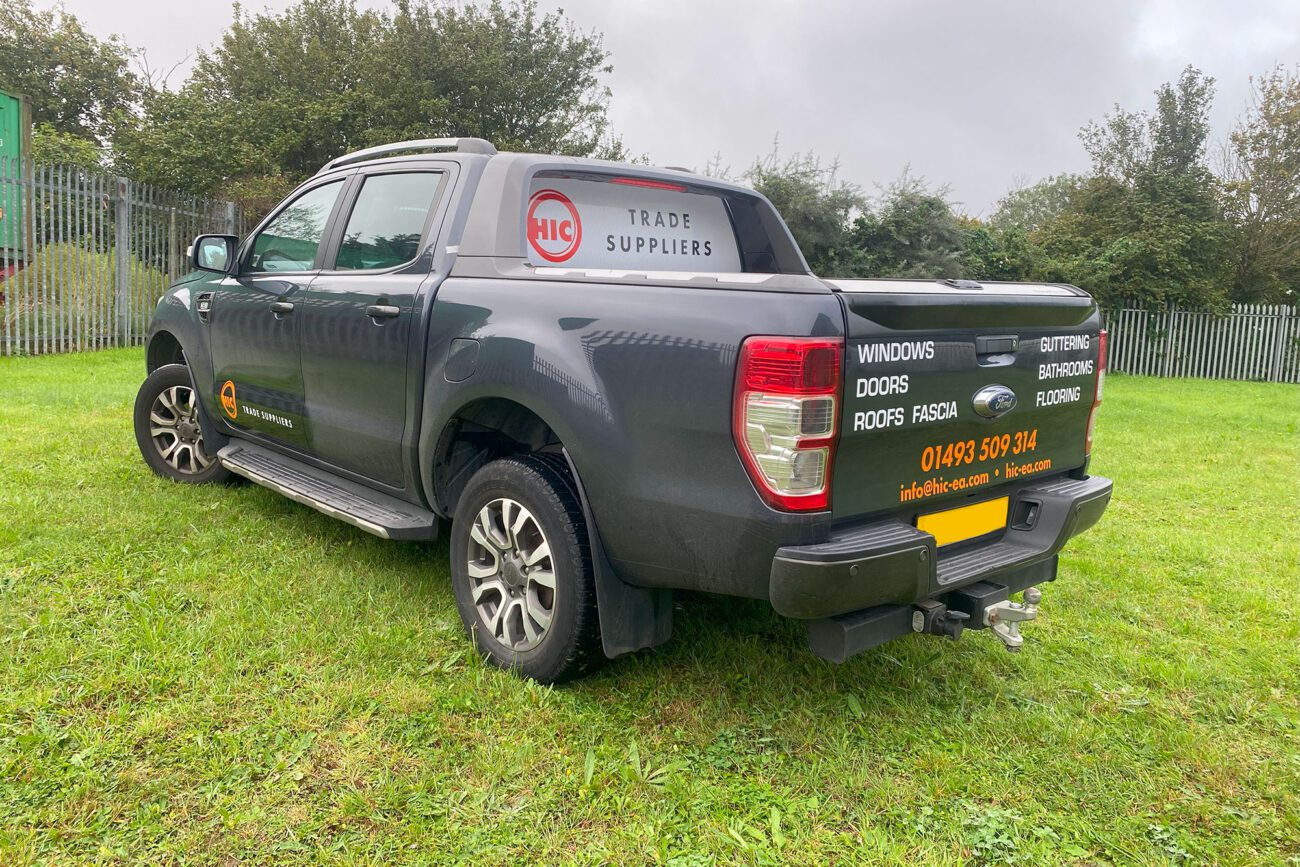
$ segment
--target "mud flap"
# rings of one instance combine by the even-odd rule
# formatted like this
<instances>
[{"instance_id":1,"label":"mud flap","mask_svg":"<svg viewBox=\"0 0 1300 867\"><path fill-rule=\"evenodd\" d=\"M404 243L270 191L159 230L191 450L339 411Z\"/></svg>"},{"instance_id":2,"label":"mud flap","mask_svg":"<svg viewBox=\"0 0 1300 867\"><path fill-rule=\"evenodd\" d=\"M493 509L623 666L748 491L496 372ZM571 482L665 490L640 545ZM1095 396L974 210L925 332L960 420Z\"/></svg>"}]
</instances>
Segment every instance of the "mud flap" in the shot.
<instances>
[{"instance_id":1,"label":"mud flap","mask_svg":"<svg viewBox=\"0 0 1300 867\"><path fill-rule=\"evenodd\" d=\"M588 529L597 595L598 614L603 651L609 659L665 643L672 635L672 594L670 590L643 588L627 584L617 576L607 558L583 484L570 455L566 448L563 453L575 483Z\"/></svg>"}]
</instances>

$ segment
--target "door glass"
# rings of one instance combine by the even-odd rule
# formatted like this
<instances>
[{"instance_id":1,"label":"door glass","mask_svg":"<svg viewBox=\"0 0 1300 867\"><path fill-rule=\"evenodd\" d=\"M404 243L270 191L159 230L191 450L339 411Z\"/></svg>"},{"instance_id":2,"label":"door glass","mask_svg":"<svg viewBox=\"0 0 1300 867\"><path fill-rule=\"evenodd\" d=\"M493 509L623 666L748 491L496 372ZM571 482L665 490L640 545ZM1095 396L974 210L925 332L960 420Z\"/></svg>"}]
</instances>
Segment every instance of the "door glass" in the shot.
<instances>
[{"instance_id":1,"label":"door glass","mask_svg":"<svg viewBox=\"0 0 1300 867\"><path fill-rule=\"evenodd\" d=\"M255 238L248 268L250 272L295 272L311 270L324 232L325 226L343 182L339 180L313 189L305 193L280 212Z\"/></svg>"},{"instance_id":2,"label":"door glass","mask_svg":"<svg viewBox=\"0 0 1300 867\"><path fill-rule=\"evenodd\" d=\"M374 175L366 177L347 224L335 266L336 270L382 269L396 267L412 260L416 257L421 236L442 175L434 172Z\"/></svg>"}]
</instances>

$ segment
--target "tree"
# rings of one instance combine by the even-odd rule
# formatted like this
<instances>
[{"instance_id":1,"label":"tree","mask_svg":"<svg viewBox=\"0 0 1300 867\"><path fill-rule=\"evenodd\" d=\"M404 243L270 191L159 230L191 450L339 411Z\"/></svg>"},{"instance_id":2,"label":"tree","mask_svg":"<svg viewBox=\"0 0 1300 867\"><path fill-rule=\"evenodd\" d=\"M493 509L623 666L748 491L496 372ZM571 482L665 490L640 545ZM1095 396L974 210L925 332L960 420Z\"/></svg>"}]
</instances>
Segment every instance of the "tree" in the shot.
<instances>
[{"instance_id":1,"label":"tree","mask_svg":"<svg viewBox=\"0 0 1300 867\"><path fill-rule=\"evenodd\" d=\"M853 272L856 276L954 278L963 276L963 232L953 208L947 199L948 187L931 188L923 178L912 177L908 171L888 187L873 207L856 218L850 233L850 243L854 251Z\"/></svg>"},{"instance_id":2,"label":"tree","mask_svg":"<svg viewBox=\"0 0 1300 867\"><path fill-rule=\"evenodd\" d=\"M1210 130L1209 113L1214 93L1214 79L1189 65L1184 70L1176 84L1166 83L1156 91L1156 110L1150 121L1150 162L1152 171L1161 175L1178 177L1208 174L1204 161L1207 140Z\"/></svg>"},{"instance_id":3,"label":"tree","mask_svg":"<svg viewBox=\"0 0 1300 867\"><path fill-rule=\"evenodd\" d=\"M279 199L275 195L298 180L273 182L280 174L266 135L266 111L278 113L275 108L261 103L252 111L231 111L229 101L204 98L189 84L179 92L155 91L146 96L144 118L137 124L120 130L114 139L114 168L134 180L197 194L229 193L228 187L241 182L257 191L268 189L272 207Z\"/></svg>"},{"instance_id":4,"label":"tree","mask_svg":"<svg viewBox=\"0 0 1300 867\"><path fill-rule=\"evenodd\" d=\"M1070 207L1036 235L1045 255L1039 271L1043 280L1077 283L1109 307L1126 300L1155 305L1221 306L1226 300L1228 227L1216 198L1191 180L1162 179L1131 186L1108 176L1089 178L1071 200Z\"/></svg>"},{"instance_id":5,"label":"tree","mask_svg":"<svg viewBox=\"0 0 1300 867\"><path fill-rule=\"evenodd\" d=\"M400 0L397 15L381 47L381 56L411 54L416 62L397 65L388 82L394 114L400 117L412 87L424 95L423 101L436 110L405 115L411 131L437 130L439 135L485 137L504 149L621 158L622 146L610 138L607 111L610 92L600 79L612 71L600 34L582 32L560 14L539 15L534 0L506 5L497 0L485 5L431 5L413 0Z\"/></svg>"},{"instance_id":6,"label":"tree","mask_svg":"<svg viewBox=\"0 0 1300 867\"><path fill-rule=\"evenodd\" d=\"M1155 112L1131 112L1118 108L1100 124L1089 124L1079 134L1093 160L1093 175L1071 192L1065 209L1034 233L1047 257L1041 266L1046 279L1073 281L1110 305L1123 299L1155 304L1222 305L1227 299L1231 232L1223 210L1219 184L1204 162L1209 109L1213 96L1213 80L1189 66L1176 82L1157 89Z\"/></svg>"},{"instance_id":7,"label":"tree","mask_svg":"<svg viewBox=\"0 0 1300 867\"><path fill-rule=\"evenodd\" d=\"M1005 230L1014 227L1030 232L1040 229L1053 220L1068 207L1072 195L1077 191L1083 180L1078 174L1059 174L1029 186L1022 186L1010 191L999 200L989 222L994 227Z\"/></svg>"},{"instance_id":8,"label":"tree","mask_svg":"<svg viewBox=\"0 0 1300 867\"><path fill-rule=\"evenodd\" d=\"M1214 79L1189 65L1176 83L1166 83L1156 90L1156 111L1127 111L1116 105L1113 113L1106 116L1102 123L1090 122L1080 132L1080 138L1093 161L1093 174L1132 183L1154 174L1169 177L1193 175L1208 176L1209 172L1204 163L1205 149L1209 131L1208 116L1214 93Z\"/></svg>"},{"instance_id":9,"label":"tree","mask_svg":"<svg viewBox=\"0 0 1300 867\"><path fill-rule=\"evenodd\" d=\"M1004 227L967 217L960 217L958 222L962 232L961 269L964 276L979 281L1021 281L1037 279L1042 267L1042 251L1025 227L1012 224Z\"/></svg>"},{"instance_id":10,"label":"tree","mask_svg":"<svg viewBox=\"0 0 1300 867\"><path fill-rule=\"evenodd\" d=\"M141 180L198 193L211 193L230 181L283 174L300 181L338 154L370 143L364 132L372 124L368 104L384 20L379 13L358 10L352 0L304 0L281 14L265 12L247 18L237 7L235 20L212 51L200 53L190 78L178 92L155 91L146 98L143 122L115 138L119 170Z\"/></svg>"},{"instance_id":11,"label":"tree","mask_svg":"<svg viewBox=\"0 0 1300 867\"><path fill-rule=\"evenodd\" d=\"M1294 301L1300 286L1300 65L1289 70L1279 66L1254 81L1250 108L1232 132L1224 161L1227 203L1234 228L1233 299L1251 303Z\"/></svg>"},{"instance_id":12,"label":"tree","mask_svg":"<svg viewBox=\"0 0 1300 867\"><path fill-rule=\"evenodd\" d=\"M0 87L31 97L33 124L46 126L52 132L100 143L107 139L115 116L137 106L141 91L141 80L129 68L137 53L116 36L101 40L86 32L79 20L59 7L48 10L35 10L30 0L8 0L0 6Z\"/></svg>"},{"instance_id":13,"label":"tree","mask_svg":"<svg viewBox=\"0 0 1300 867\"><path fill-rule=\"evenodd\" d=\"M444 7L427 0L400 0L394 14L358 9L354 0L302 0L282 13L239 14L213 51L200 55L191 78L178 93L155 92L146 99L144 120L115 139L120 168L140 178L197 193L239 192L244 198L300 181L343 152L396 139L479 135L502 146L581 155L621 153L621 146L608 138L607 93L599 78L610 70L600 36L579 32L559 13L538 14L534 1Z\"/></svg>"},{"instance_id":14,"label":"tree","mask_svg":"<svg viewBox=\"0 0 1300 867\"><path fill-rule=\"evenodd\" d=\"M784 219L814 273L826 276L842 275L847 265L848 221L852 213L865 207L866 202L858 187L836 180L836 166L825 167L813 153L796 154L782 162L775 142L772 151L765 157L756 160L745 176L756 189L770 200Z\"/></svg>"},{"instance_id":15,"label":"tree","mask_svg":"<svg viewBox=\"0 0 1300 867\"><path fill-rule=\"evenodd\" d=\"M102 168L102 151L95 142L69 133L59 131L48 124L35 125L32 135L30 159L37 164L50 164L74 166L89 170L97 170Z\"/></svg>"}]
</instances>

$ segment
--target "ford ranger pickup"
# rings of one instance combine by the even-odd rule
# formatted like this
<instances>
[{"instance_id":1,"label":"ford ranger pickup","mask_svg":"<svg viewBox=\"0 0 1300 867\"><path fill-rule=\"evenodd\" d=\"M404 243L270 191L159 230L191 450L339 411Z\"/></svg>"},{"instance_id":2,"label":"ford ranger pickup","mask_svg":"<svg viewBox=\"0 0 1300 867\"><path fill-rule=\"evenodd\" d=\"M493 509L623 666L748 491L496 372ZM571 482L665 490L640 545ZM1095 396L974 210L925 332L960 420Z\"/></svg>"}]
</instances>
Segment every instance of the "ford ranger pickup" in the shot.
<instances>
[{"instance_id":1,"label":"ford ranger pickup","mask_svg":"<svg viewBox=\"0 0 1300 867\"><path fill-rule=\"evenodd\" d=\"M368 148L330 161L247 236L200 235L189 250L193 270L160 299L147 339L147 377L135 401L134 428L144 460L158 475L189 484L243 477L386 540L428 541L449 532L451 583L467 633L490 661L545 683L572 678L608 658L661 644L672 632L673 590L698 591L767 600L779 615L807 622L811 651L834 662L910 632L957 638L964 629L988 629L1010 650L1021 648L1020 624L1037 617L1042 584L1056 579L1061 547L1098 520L1111 498L1111 481L1088 473L1093 427L1103 387L1107 339L1095 301L1074 286L922 280L830 280L813 275L777 211L754 190L679 170L556 156L503 153L479 139L433 139Z\"/></svg>"}]
</instances>

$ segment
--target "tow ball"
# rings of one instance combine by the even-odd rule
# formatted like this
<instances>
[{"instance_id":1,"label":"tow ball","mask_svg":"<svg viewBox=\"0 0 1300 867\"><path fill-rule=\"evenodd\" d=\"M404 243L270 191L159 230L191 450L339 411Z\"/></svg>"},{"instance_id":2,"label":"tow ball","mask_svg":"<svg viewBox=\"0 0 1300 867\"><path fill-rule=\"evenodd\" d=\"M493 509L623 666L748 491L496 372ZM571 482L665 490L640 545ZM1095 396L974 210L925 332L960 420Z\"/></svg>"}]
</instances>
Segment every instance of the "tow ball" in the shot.
<instances>
[{"instance_id":1,"label":"tow ball","mask_svg":"<svg viewBox=\"0 0 1300 867\"><path fill-rule=\"evenodd\" d=\"M1008 651L1019 652L1023 644L1023 638L1019 630L1020 623L1035 620L1038 614L1038 607L1042 597L1041 591L1035 587L1030 587L1023 592L1023 604L1007 600L994 603L985 608L983 614L983 625L987 626L1004 644Z\"/></svg>"}]
</instances>

